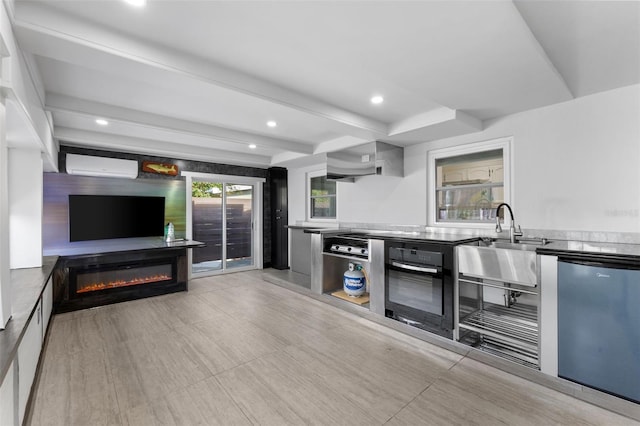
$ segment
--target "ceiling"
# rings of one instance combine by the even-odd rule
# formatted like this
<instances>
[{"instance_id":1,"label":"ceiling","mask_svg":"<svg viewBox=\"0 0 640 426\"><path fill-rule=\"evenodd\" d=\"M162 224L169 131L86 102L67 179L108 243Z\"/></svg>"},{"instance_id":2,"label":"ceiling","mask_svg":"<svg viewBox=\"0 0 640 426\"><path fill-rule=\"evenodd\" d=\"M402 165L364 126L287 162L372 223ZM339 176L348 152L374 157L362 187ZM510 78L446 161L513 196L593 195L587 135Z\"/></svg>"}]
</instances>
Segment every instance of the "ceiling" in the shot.
<instances>
[{"instance_id":1,"label":"ceiling","mask_svg":"<svg viewBox=\"0 0 640 426\"><path fill-rule=\"evenodd\" d=\"M263 167L299 164L317 154L376 140L403 146L482 130L486 120L640 82L640 2L590 1L545 2L541 1L223 1L151 0L141 9L119 0L90 0L54 1L14 0L14 30L32 72L39 75L45 87L44 106L52 114L54 137L63 144ZM374 95L384 96L384 102L375 106L369 100ZM95 118L108 119L108 126L96 125ZM265 125L270 120L278 122L276 128Z\"/></svg>"}]
</instances>

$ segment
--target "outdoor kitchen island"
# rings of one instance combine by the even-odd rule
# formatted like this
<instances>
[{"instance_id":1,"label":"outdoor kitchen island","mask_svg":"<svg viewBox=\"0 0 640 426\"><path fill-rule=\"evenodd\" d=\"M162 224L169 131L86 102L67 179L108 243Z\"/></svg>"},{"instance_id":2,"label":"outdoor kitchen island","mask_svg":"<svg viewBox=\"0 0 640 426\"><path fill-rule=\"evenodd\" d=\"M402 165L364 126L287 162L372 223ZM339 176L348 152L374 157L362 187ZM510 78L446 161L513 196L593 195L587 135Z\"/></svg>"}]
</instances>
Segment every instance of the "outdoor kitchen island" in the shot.
<instances>
[{"instance_id":1,"label":"outdoor kitchen island","mask_svg":"<svg viewBox=\"0 0 640 426\"><path fill-rule=\"evenodd\" d=\"M640 406L629 396L628 387L619 389L616 380L611 387L609 382L599 383L591 374L581 375L572 371L563 373L562 352L568 354L568 349L559 345L559 333L563 327L561 323L568 324L572 318L558 304L582 299L560 297L563 284L557 280L567 275L558 275L560 261L596 261L606 268L596 271L600 280L614 276L607 267L618 264L635 265L634 269L640 268L640 245L561 240L548 242L534 250L540 259L540 315L542 319L540 326L540 368L532 368L502 358L399 321L395 321L374 309L373 300L369 309L337 299L325 293L320 294L304 288L293 280L294 275L287 275L280 271L270 271L263 274L265 280L358 315L368 320L473 359L570 395L635 419L640 420ZM354 229L311 229L312 237L318 238L322 235L334 235L338 232L353 233ZM381 231L368 232L368 238L380 239L385 234L401 236L411 233ZM623 311L633 318L635 311L629 307L637 298L633 297L613 306L627 306ZM613 377L620 369L615 367L626 363L621 361L612 365L613 372L607 378ZM637 288L637 279L631 279L632 286L622 286L628 291ZM636 376L629 376L632 390L637 388ZM614 333L600 336L617 339L619 329ZM616 351L614 356L623 356L631 351ZM627 326L628 337L638 332ZM599 338L588 342L597 346ZM385 282L385 277L371 280ZM571 328L564 327L571 336ZM592 368L584 371L597 371ZM480 235L474 239L480 240ZM637 342L637 336L632 341ZM630 276L635 272L629 271Z\"/></svg>"},{"instance_id":2,"label":"outdoor kitchen island","mask_svg":"<svg viewBox=\"0 0 640 426\"><path fill-rule=\"evenodd\" d=\"M296 226L293 231L310 235L310 247L297 247L292 243L292 252L310 251L310 285L306 286L307 276L289 271L273 271L265 274L264 279L274 283L293 283L297 287L305 288L302 292L332 303L345 309L427 341L437 340L439 344L453 350L461 350L452 342L453 316L453 281L454 247L458 244L478 240L478 236L435 232L413 232L402 230L351 228L324 228ZM358 304L356 297L352 303L334 295L342 287L342 275L348 268L349 263L361 264L367 274L369 303ZM409 269L403 269L393 265L401 262L389 261L389 251L397 255L416 258L404 260L413 265L418 260L424 260L424 256L428 251L435 261L437 272L429 276L411 273ZM349 254L331 251L331 247L345 239L352 241L354 248L360 238L369 252L361 259ZM417 298L422 302L408 301L404 295L409 286L409 291L419 291Z\"/></svg>"}]
</instances>

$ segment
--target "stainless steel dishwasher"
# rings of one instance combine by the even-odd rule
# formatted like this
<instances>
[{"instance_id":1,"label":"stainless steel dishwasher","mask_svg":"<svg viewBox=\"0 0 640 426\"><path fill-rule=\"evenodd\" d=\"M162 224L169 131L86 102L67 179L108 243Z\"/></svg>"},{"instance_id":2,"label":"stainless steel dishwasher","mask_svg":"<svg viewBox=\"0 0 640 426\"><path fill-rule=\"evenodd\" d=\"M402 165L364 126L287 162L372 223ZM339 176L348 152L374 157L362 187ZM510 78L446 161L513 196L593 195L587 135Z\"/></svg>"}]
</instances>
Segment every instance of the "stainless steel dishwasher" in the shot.
<instances>
[{"instance_id":1,"label":"stainless steel dishwasher","mask_svg":"<svg viewBox=\"0 0 640 426\"><path fill-rule=\"evenodd\" d=\"M640 402L640 263L611 263L559 258L558 267L558 376L635 402Z\"/></svg>"}]
</instances>

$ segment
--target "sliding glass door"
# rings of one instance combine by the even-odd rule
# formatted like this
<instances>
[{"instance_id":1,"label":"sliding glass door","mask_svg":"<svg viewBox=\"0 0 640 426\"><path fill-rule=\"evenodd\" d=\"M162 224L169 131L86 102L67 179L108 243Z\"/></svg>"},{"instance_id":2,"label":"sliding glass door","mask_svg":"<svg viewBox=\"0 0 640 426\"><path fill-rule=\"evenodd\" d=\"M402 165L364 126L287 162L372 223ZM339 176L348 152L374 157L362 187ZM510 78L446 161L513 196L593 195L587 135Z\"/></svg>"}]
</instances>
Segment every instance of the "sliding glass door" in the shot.
<instances>
[{"instance_id":1,"label":"sliding glass door","mask_svg":"<svg viewBox=\"0 0 640 426\"><path fill-rule=\"evenodd\" d=\"M261 217L260 199L262 179L227 176L208 175L192 173L187 175L187 189L190 193L190 202L188 232L189 238L206 244L206 247L193 249L191 259L191 273L195 276L201 276L246 269L262 268L260 244L261 237L258 217Z\"/></svg>"},{"instance_id":2,"label":"sliding glass door","mask_svg":"<svg viewBox=\"0 0 640 426\"><path fill-rule=\"evenodd\" d=\"M223 249L223 230L224 226L223 213L223 195L221 182L210 182L198 180L193 180L191 187L191 217L192 239L205 243L206 247L192 249L192 273L196 274L222 270Z\"/></svg>"},{"instance_id":3,"label":"sliding glass door","mask_svg":"<svg viewBox=\"0 0 640 426\"><path fill-rule=\"evenodd\" d=\"M237 268L251 266L253 263L252 251L253 219L253 187L249 185L233 184L225 184L226 234L226 251L225 256L227 269Z\"/></svg>"}]
</instances>

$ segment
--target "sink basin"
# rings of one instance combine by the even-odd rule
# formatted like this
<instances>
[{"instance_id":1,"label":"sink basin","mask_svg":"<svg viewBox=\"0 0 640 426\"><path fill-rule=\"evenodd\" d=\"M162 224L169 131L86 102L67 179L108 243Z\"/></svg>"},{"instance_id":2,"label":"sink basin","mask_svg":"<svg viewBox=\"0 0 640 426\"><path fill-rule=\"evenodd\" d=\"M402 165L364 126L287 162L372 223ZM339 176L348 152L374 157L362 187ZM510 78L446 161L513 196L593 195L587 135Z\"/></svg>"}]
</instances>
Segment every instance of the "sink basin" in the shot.
<instances>
[{"instance_id":1,"label":"sink basin","mask_svg":"<svg viewBox=\"0 0 640 426\"><path fill-rule=\"evenodd\" d=\"M481 241L481 247L486 247L503 249L516 250L530 251L534 251L538 248L548 243L547 241L541 242L517 242L513 243L506 241L492 241L487 243Z\"/></svg>"},{"instance_id":2,"label":"sink basin","mask_svg":"<svg viewBox=\"0 0 640 426\"><path fill-rule=\"evenodd\" d=\"M461 245L457 247L458 271L465 275L528 286L537 286L537 258L535 249L543 244L527 243L512 243L505 241L482 241L477 245Z\"/></svg>"}]
</instances>

